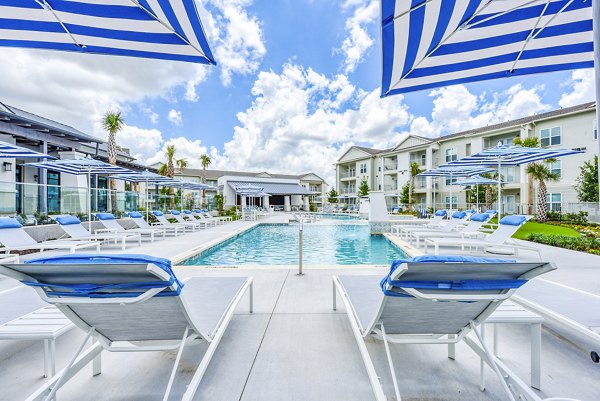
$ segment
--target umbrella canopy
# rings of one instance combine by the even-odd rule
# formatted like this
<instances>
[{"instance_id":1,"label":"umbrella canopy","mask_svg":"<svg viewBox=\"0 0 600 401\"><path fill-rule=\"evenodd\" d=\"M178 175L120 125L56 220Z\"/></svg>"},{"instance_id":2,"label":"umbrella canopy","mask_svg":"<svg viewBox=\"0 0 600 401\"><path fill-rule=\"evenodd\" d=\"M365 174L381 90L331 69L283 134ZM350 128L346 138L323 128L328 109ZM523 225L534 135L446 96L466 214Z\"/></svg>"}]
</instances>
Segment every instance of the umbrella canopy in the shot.
<instances>
[{"instance_id":1,"label":"umbrella canopy","mask_svg":"<svg viewBox=\"0 0 600 401\"><path fill-rule=\"evenodd\" d=\"M479 175L477 175L461 180L451 184L452 185L470 186L471 185L486 185L497 184L498 182L499 181L483 177Z\"/></svg>"},{"instance_id":2,"label":"umbrella canopy","mask_svg":"<svg viewBox=\"0 0 600 401\"><path fill-rule=\"evenodd\" d=\"M113 0L106 2L91 0L66 1L61 0L0 0L0 14L2 18L0 32L0 46L33 48L170 60L209 64L216 64L208 44L196 7L194 0Z\"/></svg>"},{"instance_id":3,"label":"umbrella canopy","mask_svg":"<svg viewBox=\"0 0 600 401\"><path fill-rule=\"evenodd\" d=\"M55 159L55 157L42 153L38 152L22 147L4 142L0 142L0 158L46 158Z\"/></svg>"},{"instance_id":4,"label":"umbrella canopy","mask_svg":"<svg viewBox=\"0 0 600 401\"><path fill-rule=\"evenodd\" d=\"M265 188L254 185L237 185L236 184L235 189L236 194L241 195L252 195L257 196L256 194L260 193L264 191L264 189Z\"/></svg>"},{"instance_id":5,"label":"umbrella canopy","mask_svg":"<svg viewBox=\"0 0 600 401\"><path fill-rule=\"evenodd\" d=\"M75 175L87 175L88 190L87 195L88 223L88 228L91 229L91 188L89 188L90 178L92 174L106 176L120 174L135 174L135 172L126 168L121 167L90 158L83 158L79 159L70 159L28 163L23 165L39 168Z\"/></svg>"},{"instance_id":6,"label":"umbrella canopy","mask_svg":"<svg viewBox=\"0 0 600 401\"><path fill-rule=\"evenodd\" d=\"M381 0L382 61L383 65L382 96L475 81L553 71L593 67L592 1L578 0L483 0L457 1L430 0Z\"/></svg>"},{"instance_id":7,"label":"umbrella canopy","mask_svg":"<svg viewBox=\"0 0 600 401\"><path fill-rule=\"evenodd\" d=\"M418 174L417 176L444 177L468 177L478 175L495 171L494 169L468 165L466 166L441 166L435 169L429 170Z\"/></svg>"},{"instance_id":8,"label":"umbrella canopy","mask_svg":"<svg viewBox=\"0 0 600 401\"><path fill-rule=\"evenodd\" d=\"M498 220L501 216L501 186L500 173L502 166L517 166L523 164L544 160L551 158L556 158L576 154L583 153L583 151L568 149L562 149L527 147L508 145L500 145L494 148L487 149L479 153L448 163L448 167L465 168L479 166L497 166L498 177L496 182L498 186Z\"/></svg>"}]
</instances>

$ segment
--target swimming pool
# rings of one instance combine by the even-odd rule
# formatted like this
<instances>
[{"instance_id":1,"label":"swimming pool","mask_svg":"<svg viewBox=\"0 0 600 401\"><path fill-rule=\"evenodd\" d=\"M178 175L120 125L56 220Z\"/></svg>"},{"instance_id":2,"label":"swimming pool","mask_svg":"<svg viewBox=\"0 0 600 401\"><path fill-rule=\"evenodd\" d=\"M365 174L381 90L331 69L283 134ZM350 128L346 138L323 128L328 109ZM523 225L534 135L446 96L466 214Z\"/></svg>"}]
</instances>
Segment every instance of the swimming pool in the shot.
<instances>
[{"instance_id":1,"label":"swimming pool","mask_svg":"<svg viewBox=\"0 0 600 401\"><path fill-rule=\"evenodd\" d=\"M315 225L305 224L303 240L303 264L329 264L348 265L365 264L388 265L395 260L406 256L398 247L381 235L371 235L369 225L348 225ZM255 227L184 261L182 265L199 265L218 266L241 265L294 265L298 263L298 225L274 225L264 224Z\"/></svg>"}]
</instances>

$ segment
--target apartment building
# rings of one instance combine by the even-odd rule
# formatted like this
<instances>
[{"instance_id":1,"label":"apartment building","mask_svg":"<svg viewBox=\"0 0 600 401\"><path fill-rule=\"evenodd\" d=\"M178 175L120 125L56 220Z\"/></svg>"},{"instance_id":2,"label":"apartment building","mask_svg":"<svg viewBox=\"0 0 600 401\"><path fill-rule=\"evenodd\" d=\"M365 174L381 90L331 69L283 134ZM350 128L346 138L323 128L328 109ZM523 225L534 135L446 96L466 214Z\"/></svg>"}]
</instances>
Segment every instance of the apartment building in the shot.
<instances>
[{"instance_id":1,"label":"apartment building","mask_svg":"<svg viewBox=\"0 0 600 401\"><path fill-rule=\"evenodd\" d=\"M585 153L565 157L548 166L561 176L557 182L548 182L548 206L554 210L565 210L565 206L577 202L577 194L573 187L581 166L585 161L592 160L598 151L598 125L595 118L595 103L591 102L475 129L435 138L427 138L414 135L409 135L392 149L374 149L356 146L350 148L336 162L336 187L341 194L352 197L356 195L362 180L366 180L371 190L385 191L389 208L398 205L399 199L398 194L409 179L409 165L415 161L424 171L502 144L511 144L515 138L537 137L542 147L550 147L580 149ZM450 203L462 208L471 207L467 202L466 193L460 186L450 184L458 179L423 177L416 177L414 203L421 207L449 207ZM502 168L501 174L504 182L502 196L503 213L534 213L535 185L530 185L524 166Z\"/></svg>"}]
</instances>

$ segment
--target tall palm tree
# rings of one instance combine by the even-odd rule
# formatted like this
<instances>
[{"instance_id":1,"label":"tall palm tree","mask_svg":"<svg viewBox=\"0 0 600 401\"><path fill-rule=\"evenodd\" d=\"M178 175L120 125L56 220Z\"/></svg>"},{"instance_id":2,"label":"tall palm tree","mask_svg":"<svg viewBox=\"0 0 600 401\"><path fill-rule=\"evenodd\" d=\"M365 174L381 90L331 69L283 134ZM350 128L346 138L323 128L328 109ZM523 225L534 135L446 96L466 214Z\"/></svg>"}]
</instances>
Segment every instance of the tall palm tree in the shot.
<instances>
[{"instance_id":1,"label":"tall palm tree","mask_svg":"<svg viewBox=\"0 0 600 401\"><path fill-rule=\"evenodd\" d=\"M109 163L113 165L117 165L117 153L116 134L121 131L124 125L124 120L122 117L121 112L116 112L110 111L105 113L102 119L102 126L108 133L108 143L107 150ZM113 212L117 210L117 206L116 189L117 191L116 181L111 179L110 181L111 197L111 207Z\"/></svg>"},{"instance_id":2,"label":"tall palm tree","mask_svg":"<svg viewBox=\"0 0 600 401\"><path fill-rule=\"evenodd\" d=\"M560 179L560 174L551 171L548 165L542 162L543 163L529 163L526 168L526 172L535 180L538 181L537 206L537 219L544 222L547 218L547 207L546 202L547 192L546 181L556 181Z\"/></svg>"},{"instance_id":3,"label":"tall palm tree","mask_svg":"<svg viewBox=\"0 0 600 401\"><path fill-rule=\"evenodd\" d=\"M528 178L527 192L528 196L527 195L528 203L527 207L528 211L528 214L533 214L533 209L534 187L534 179L530 174ZM526 147L539 147L539 139L536 137L529 137L522 139L521 137L517 137L513 140L513 144L516 145Z\"/></svg>"},{"instance_id":4,"label":"tall palm tree","mask_svg":"<svg viewBox=\"0 0 600 401\"><path fill-rule=\"evenodd\" d=\"M200 156L200 159L203 170L203 183L206 184L206 171L207 167L211 165L212 161L212 159L206 154L204 154ZM202 207L205 208L206 206L206 190L202 190Z\"/></svg>"},{"instance_id":5,"label":"tall palm tree","mask_svg":"<svg viewBox=\"0 0 600 401\"><path fill-rule=\"evenodd\" d=\"M183 158L185 159L177 159L175 163L180 171L181 172L182 172L188 167L188 163L187 159Z\"/></svg>"},{"instance_id":6,"label":"tall palm tree","mask_svg":"<svg viewBox=\"0 0 600 401\"><path fill-rule=\"evenodd\" d=\"M408 204L408 208L410 212L412 209L412 204L413 202L412 197L414 189L415 183L415 177L423 171L419 166L417 162L412 162L409 167L409 183Z\"/></svg>"}]
</instances>

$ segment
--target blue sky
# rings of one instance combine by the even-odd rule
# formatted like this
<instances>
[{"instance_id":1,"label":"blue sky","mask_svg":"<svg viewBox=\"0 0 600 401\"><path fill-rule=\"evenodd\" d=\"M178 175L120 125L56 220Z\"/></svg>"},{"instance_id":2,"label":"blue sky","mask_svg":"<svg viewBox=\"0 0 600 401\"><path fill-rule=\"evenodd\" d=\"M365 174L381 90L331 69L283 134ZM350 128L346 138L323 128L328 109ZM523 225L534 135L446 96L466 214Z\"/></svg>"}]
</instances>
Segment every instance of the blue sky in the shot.
<instances>
[{"instance_id":1,"label":"blue sky","mask_svg":"<svg viewBox=\"0 0 600 401\"><path fill-rule=\"evenodd\" d=\"M592 100L592 71L564 72L463 85L379 99L380 65L378 23L378 0L348 0L337 2L317 0L196 0L217 66L201 66L182 63L18 49L6 49L6 56L0 67L2 101L68 124L101 137L105 135L98 123L105 110L123 110L127 127L118 137L119 145L126 147L143 162L154 163L164 161L164 148L169 144L176 144L178 158L186 158L194 168L201 153L210 153L217 168L294 173L313 171L332 182L334 161L351 145L358 144L376 147L390 146L409 132L420 135L436 136Z\"/></svg>"}]
</instances>

